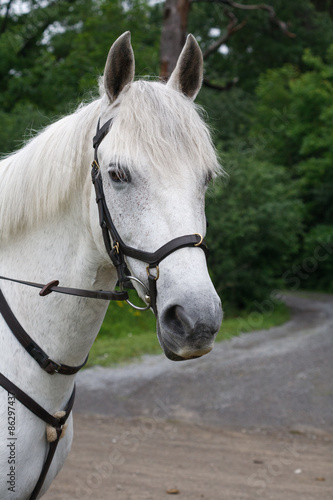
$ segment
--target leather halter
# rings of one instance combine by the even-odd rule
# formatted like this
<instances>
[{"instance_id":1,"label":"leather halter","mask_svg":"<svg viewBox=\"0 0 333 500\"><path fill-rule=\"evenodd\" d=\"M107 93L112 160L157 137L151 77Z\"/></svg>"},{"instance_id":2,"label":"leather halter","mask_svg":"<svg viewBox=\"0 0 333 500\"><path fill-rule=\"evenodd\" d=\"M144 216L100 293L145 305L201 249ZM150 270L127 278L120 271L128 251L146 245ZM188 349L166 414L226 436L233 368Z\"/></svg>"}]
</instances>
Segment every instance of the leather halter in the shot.
<instances>
[{"instance_id":1,"label":"leather halter","mask_svg":"<svg viewBox=\"0 0 333 500\"><path fill-rule=\"evenodd\" d=\"M178 237L170 241L154 252L148 252L131 247L124 243L117 230L114 224L106 203L98 159L98 148L101 142L110 130L113 120L111 117L100 129L100 119L98 122L96 134L93 139L94 155L91 174L96 194L96 201L98 206L100 225L102 229L104 243L108 254L117 271L119 285L125 288L129 277L127 273L128 271L125 256L130 257L143 262L147 263L147 269L149 288L149 296L145 296L148 303L148 308L151 307L157 317L157 307L156 303L157 293L157 288L156 283L159 276L158 264L176 250L186 247L200 247L208 257L208 248L203 238L200 234L194 234ZM156 268L156 274L151 274L150 270ZM135 280L145 286L141 281L135 278Z\"/></svg>"}]
</instances>

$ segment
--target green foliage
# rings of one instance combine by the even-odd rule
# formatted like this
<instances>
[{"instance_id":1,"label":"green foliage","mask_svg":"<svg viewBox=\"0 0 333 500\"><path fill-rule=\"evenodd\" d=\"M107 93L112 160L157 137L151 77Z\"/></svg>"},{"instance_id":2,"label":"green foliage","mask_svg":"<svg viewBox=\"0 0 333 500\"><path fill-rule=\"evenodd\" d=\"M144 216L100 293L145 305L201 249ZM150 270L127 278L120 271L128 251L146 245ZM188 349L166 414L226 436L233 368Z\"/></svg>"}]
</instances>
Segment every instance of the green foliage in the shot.
<instances>
[{"instance_id":1,"label":"green foliage","mask_svg":"<svg viewBox=\"0 0 333 500\"><path fill-rule=\"evenodd\" d=\"M47 124L47 119L40 109L31 103L27 102L18 102L14 107L12 113L8 113L0 109L0 120L1 124L0 131L0 143L3 152L8 152L19 148L24 144L25 140L29 139L31 135L43 125Z\"/></svg>"},{"instance_id":2,"label":"green foliage","mask_svg":"<svg viewBox=\"0 0 333 500\"><path fill-rule=\"evenodd\" d=\"M259 162L249 155L239 155L238 157L233 153L233 163L227 167L229 178L227 185L216 185L213 197L207 200L207 216L209 223L208 240L211 251L210 265L213 275L213 280L225 306L231 308L242 308L250 305L255 301L263 300L273 289L281 285L282 275L291 256L296 254L298 247L298 236L302 229L302 206L297 197L296 187L291 181L287 170L282 167L276 167L264 162Z\"/></svg>"},{"instance_id":3,"label":"green foliage","mask_svg":"<svg viewBox=\"0 0 333 500\"><path fill-rule=\"evenodd\" d=\"M217 92L204 87L201 90L197 100L200 105L202 105L207 112L215 143L220 151L224 153L237 150L241 148L240 143L243 143L247 135L251 125L251 117L255 110L254 98L241 88L235 87L227 92Z\"/></svg>"},{"instance_id":4,"label":"green foliage","mask_svg":"<svg viewBox=\"0 0 333 500\"><path fill-rule=\"evenodd\" d=\"M224 85L235 77L239 78L238 86L247 91L252 93L257 84L260 74L268 68L278 68L287 62L303 67L302 56L305 49L310 47L315 55L321 55L325 52L328 45L333 42L332 20L328 13L328 9L317 10L311 0L305 0L301 2L297 0L271 0L265 4L273 6L279 19L287 23L289 31L296 35L294 38L286 36L275 23L271 22L267 10L250 10L232 9L233 14L238 18L238 24L245 23L244 27L229 38L227 42L228 50L224 53L216 52L210 56L206 63L206 76L210 81ZM189 31L199 37L202 48L206 49L217 37L212 27L224 33L230 20L227 16L225 4L205 2L193 2L191 9ZM251 0L242 0L241 4L259 4Z\"/></svg>"},{"instance_id":5,"label":"green foliage","mask_svg":"<svg viewBox=\"0 0 333 500\"><path fill-rule=\"evenodd\" d=\"M285 165L289 170L293 179L297 180L299 195L305 205L304 220L305 234L301 256L302 259L310 258L318 245L317 239L321 237L326 238L332 235L333 210L333 50L333 45L328 48L325 59L314 55L309 49L304 52L303 63L306 69L302 71L290 65L268 71L261 76L257 90L258 104L256 118L253 122L251 139L253 144L260 136L265 139L256 150L256 157L270 162L273 169L279 164ZM333 272L330 258L320 264L318 268L303 285L317 287L321 289L332 290ZM277 126L272 129L272 122L278 114Z\"/></svg>"},{"instance_id":6,"label":"green foliage","mask_svg":"<svg viewBox=\"0 0 333 500\"><path fill-rule=\"evenodd\" d=\"M311 229L304 239L303 256L303 275L305 274L306 278L302 284L305 287L312 290L317 288L332 293L333 293L333 224L330 225L319 225Z\"/></svg>"},{"instance_id":7,"label":"green foliage","mask_svg":"<svg viewBox=\"0 0 333 500\"><path fill-rule=\"evenodd\" d=\"M2 121L0 137L0 153L10 152L21 141L27 128L38 129L52 118L69 112L81 101L98 95L97 83L98 77L103 71L108 50L116 38L126 30L131 30L133 47L136 53L136 74L157 73L158 67L158 46L160 35L160 25L154 22L160 14L160 6L151 6L144 0L131 0L125 3L105 0L96 1L92 0L59 0L55 2L22 1L25 8L24 13L9 15L7 21L0 14L0 110ZM14 4L18 10L20 1L14 0Z\"/></svg>"},{"instance_id":8,"label":"green foliage","mask_svg":"<svg viewBox=\"0 0 333 500\"><path fill-rule=\"evenodd\" d=\"M137 358L145 354L154 354L159 353L161 349L158 342L156 333L155 316L149 311L136 311L127 304L122 302L115 302L110 304L102 326L97 339L90 352L88 366L97 365L107 366L114 363L126 362L132 358Z\"/></svg>"}]
</instances>

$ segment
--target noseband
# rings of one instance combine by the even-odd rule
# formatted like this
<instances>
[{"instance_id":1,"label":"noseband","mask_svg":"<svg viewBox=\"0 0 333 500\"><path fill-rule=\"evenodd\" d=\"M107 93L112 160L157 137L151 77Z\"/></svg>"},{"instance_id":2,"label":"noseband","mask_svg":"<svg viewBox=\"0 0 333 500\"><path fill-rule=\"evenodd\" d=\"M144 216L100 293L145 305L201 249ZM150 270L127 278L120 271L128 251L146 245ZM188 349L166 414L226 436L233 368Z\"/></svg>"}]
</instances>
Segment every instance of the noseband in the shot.
<instances>
[{"instance_id":1,"label":"noseband","mask_svg":"<svg viewBox=\"0 0 333 500\"><path fill-rule=\"evenodd\" d=\"M208 248L203 238L200 234L194 234L182 236L171 240L154 252L148 252L134 248L125 244L118 232L114 224L106 203L103 187L103 183L98 160L98 147L111 128L113 119L109 119L100 129L100 119L98 122L96 134L93 139L94 155L91 174L96 194L96 200L98 207L100 224L102 231L104 243L108 254L117 271L118 281L121 290L128 286L129 282L134 281L142 286L145 293L145 301L147 305L144 307L137 307L127 300L130 305L141 310L152 308L156 316L157 314L157 307L156 303L157 293L157 281L159 277L159 263L172 253L179 249L186 247L199 247L203 249L207 258L208 254ZM147 264L146 270L147 270L149 290L143 282L137 278L128 274L128 268L125 260L125 256L141 261ZM153 273L151 271L155 269Z\"/></svg>"}]
</instances>

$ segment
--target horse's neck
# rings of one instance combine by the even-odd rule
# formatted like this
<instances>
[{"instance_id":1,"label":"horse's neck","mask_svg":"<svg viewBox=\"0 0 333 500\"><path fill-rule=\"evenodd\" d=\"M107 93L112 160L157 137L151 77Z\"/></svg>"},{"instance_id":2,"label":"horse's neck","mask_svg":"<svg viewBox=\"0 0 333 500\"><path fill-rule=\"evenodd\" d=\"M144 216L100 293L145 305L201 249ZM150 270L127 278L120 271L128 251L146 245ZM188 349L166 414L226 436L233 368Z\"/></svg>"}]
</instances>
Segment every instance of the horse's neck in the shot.
<instances>
[{"instance_id":1,"label":"horse's neck","mask_svg":"<svg viewBox=\"0 0 333 500\"><path fill-rule=\"evenodd\" d=\"M60 285L80 288L97 289L112 285L112 270L106 269L106 278L101 278L94 247L87 237L87 228L80 224L80 218L76 219L78 227L75 229L75 213L68 213L59 221L55 220L34 231L28 236L18 238L2 256L0 273L11 277L44 283L56 279L60 280ZM108 302L68 296L53 293L45 297L40 297L37 289L21 285L2 282L1 287L15 315L26 331L53 360L71 366L80 365L85 359L102 323ZM60 375L53 377L43 373L34 360L27 354L0 319L0 339L4 357L0 357L4 363L7 358L7 365L0 368L7 376L24 389L27 383L26 391L33 396L28 380L30 374L35 380L37 375L51 388L57 400L66 390L66 386L70 387L71 377Z\"/></svg>"},{"instance_id":2,"label":"horse's neck","mask_svg":"<svg viewBox=\"0 0 333 500\"><path fill-rule=\"evenodd\" d=\"M64 211L52 216L51 220L44 220L41 224L18 235L5 245L1 244L0 274L14 278L43 283L56 279L60 281L60 285L79 288L98 289L114 286L116 279L114 271L110 266L103 267L105 263L94 242L91 231L89 209L91 205L92 185L89 179L89 158L82 158L87 164L88 173L84 193L73 193L73 198ZM37 289L1 281L0 286L16 317L28 333L53 360L71 366L80 365L86 357L103 321L108 303L102 300L79 298L52 293L45 297L40 297ZM36 379L37 373L60 399L66 386L70 387L72 377L62 376L51 377L43 373L35 361L28 355L9 331L2 318L0 316L0 341L4 354L0 358L0 371L31 393L28 380L30 376ZM96 222L98 225L98 212L96 206Z\"/></svg>"}]
</instances>

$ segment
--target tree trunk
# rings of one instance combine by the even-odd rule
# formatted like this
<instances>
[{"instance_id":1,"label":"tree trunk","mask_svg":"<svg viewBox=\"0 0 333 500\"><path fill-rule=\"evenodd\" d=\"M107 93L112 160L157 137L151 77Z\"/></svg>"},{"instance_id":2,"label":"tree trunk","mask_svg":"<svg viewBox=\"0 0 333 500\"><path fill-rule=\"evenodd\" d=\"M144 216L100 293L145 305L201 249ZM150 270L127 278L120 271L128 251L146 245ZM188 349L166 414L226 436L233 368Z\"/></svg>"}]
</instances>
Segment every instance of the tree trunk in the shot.
<instances>
[{"instance_id":1,"label":"tree trunk","mask_svg":"<svg viewBox=\"0 0 333 500\"><path fill-rule=\"evenodd\" d=\"M160 72L160 77L165 80L167 80L175 67L180 53L184 45L186 38L188 17L190 6L190 0L166 0L164 7L163 26L162 28L160 56L161 65Z\"/></svg>"}]
</instances>

